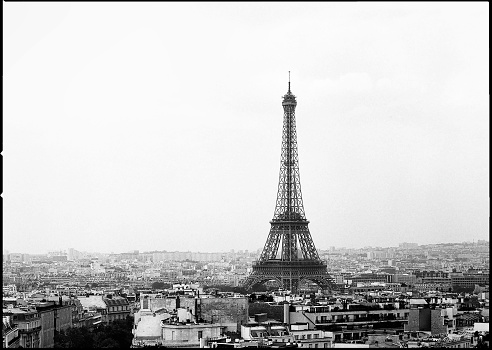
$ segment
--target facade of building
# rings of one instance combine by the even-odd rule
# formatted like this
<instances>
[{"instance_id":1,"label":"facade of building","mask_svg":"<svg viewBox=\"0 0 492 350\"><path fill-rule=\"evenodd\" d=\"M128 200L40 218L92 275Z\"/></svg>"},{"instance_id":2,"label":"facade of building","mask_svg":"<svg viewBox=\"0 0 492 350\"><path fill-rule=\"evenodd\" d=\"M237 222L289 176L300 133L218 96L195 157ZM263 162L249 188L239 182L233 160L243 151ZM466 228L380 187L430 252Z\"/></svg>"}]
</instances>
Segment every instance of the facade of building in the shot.
<instances>
[{"instance_id":1,"label":"facade of building","mask_svg":"<svg viewBox=\"0 0 492 350\"><path fill-rule=\"evenodd\" d=\"M470 288L472 291L475 287L475 285L489 285L489 274L467 273L451 273L451 283L453 288L459 287L463 287Z\"/></svg>"},{"instance_id":2,"label":"facade of building","mask_svg":"<svg viewBox=\"0 0 492 350\"><path fill-rule=\"evenodd\" d=\"M130 315L131 309L129 302L126 298L115 296L92 295L88 297L80 297L79 300L83 310L82 319L84 319L84 314L91 314L91 317L97 314L101 316L102 322L109 323L118 320L126 319ZM73 317L72 310L71 308L71 317Z\"/></svg>"},{"instance_id":3,"label":"facade of building","mask_svg":"<svg viewBox=\"0 0 492 350\"><path fill-rule=\"evenodd\" d=\"M432 336L437 335L448 334L455 330L457 322L456 318L457 312L456 308L449 307L447 308L437 308L433 309L429 308L415 308L409 310L408 321L407 325L405 327L405 332L425 332Z\"/></svg>"},{"instance_id":4,"label":"facade of building","mask_svg":"<svg viewBox=\"0 0 492 350\"><path fill-rule=\"evenodd\" d=\"M130 316L130 306L128 301L126 298L115 296L110 297L112 298L103 298L103 300L106 305L106 311L107 309L105 321L109 323L116 320L121 320L125 319Z\"/></svg>"},{"instance_id":5,"label":"facade of building","mask_svg":"<svg viewBox=\"0 0 492 350\"><path fill-rule=\"evenodd\" d=\"M408 318L409 309L383 309L385 308L374 309L358 310L355 308L351 310L349 305L348 309L337 310L327 307L311 307L301 310L293 311L291 308L288 313L288 318L285 323L292 324L307 324L309 330L322 330L330 333L331 337L334 342L339 342L343 340L359 340L366 336L370 331L380 328L386 329L403 330Z\"/></svg>"},{"instance_id":6,"label":"facade of building","mask_svg":"<svg viewBox=\"0 0 492 350\"><path fill-rule=\"evenodd\" d=\"M55 323L55 311L51 304L49 305L44 305L40 304L35 307L40 316L41 323L40 342L40 348L50 348L54 347ZM42 304L48 304L47 302Z\"/></svg>"},{"instance_id":7,"label":"facade of building","mask_svg":"<svg viewBox=\"0 0 492 350\"><path fill-rule=\"evenodd\" d=\"M20 339L19 330L17 326L13 322L11 316L3 316L2 337L2 348L19 348Z\"/></svg>"},{"instance_id":8,"label":"facade of building","mask_svg":"<svg viewBox=\"0 0 492 350\"><path fill-rule=\"evenodd\" d=\"M203 323L205 324L162 324L162 346L167 347L200 347L200 339L209 339L209 340L221 338L221 325L217 323L211 324Z\"/></svg>"},{"instance_id":9,"label":"facade of building","mask_svg":"<svg viewBox=\"0 0 492 350\"><path fill-rule=\"evenodd\" d=\"M41 319L39 313L35 310L27 308L10 308L8 309L3 309L3 316L7 316L11 317L12 323L16 325L19 331L19 346L24 348L28 347L33 348L40 347Z\"/></svg>"}]
</instances>

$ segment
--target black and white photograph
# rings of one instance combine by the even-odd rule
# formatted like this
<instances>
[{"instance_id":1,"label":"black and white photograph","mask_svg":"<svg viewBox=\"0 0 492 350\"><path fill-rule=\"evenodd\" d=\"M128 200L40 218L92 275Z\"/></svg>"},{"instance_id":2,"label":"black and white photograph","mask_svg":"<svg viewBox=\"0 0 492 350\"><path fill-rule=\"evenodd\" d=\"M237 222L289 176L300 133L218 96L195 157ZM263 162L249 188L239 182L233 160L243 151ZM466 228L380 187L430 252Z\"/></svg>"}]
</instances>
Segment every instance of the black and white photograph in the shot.
<instances>
[{"instance_id":1,"label":"black and white photograph","mask_svg":"<svg viewBox=\"0 0 492 350\"><path fill-rule=\"evenodd\" d=\"M489 2L440 2L31 2L3 1L3 139L2 144L3 348L406 348L489 348L490 186Z\"/></svg>"}]
</instances>

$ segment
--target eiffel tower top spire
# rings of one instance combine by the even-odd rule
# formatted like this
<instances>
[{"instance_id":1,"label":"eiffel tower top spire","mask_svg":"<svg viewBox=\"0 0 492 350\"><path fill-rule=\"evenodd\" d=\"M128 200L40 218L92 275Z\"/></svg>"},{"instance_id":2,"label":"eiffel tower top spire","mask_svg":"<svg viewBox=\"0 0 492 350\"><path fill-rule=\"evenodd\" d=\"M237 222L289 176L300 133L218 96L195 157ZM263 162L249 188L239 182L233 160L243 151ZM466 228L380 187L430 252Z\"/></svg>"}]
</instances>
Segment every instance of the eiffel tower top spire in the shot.
<instances>
[{"instance_id":1,"label":"eiffel tower top spire","mask_svg":"<svg viewBox=\"0 0 492 350\"><path fill-rule=\"evenodd\" d=\"M288 94L290 94L291 93L290 88L290 72L289 70L289 74L288 89Z\"/></svg>"},{"instance_id":2,"label":"eiffel tower top spire","mask_svg":"<svg viewBox=\"0 0 492 350\"><path fill-rule=\"evenodd\" d=\"M291 89L290 75L290 71L289 71L288 90L288 91L283 97L283 101L282 105L284 106L291 105L295 108L295 107L297 104L295 95L292 94Z\"/></svg>"}]
</instances>

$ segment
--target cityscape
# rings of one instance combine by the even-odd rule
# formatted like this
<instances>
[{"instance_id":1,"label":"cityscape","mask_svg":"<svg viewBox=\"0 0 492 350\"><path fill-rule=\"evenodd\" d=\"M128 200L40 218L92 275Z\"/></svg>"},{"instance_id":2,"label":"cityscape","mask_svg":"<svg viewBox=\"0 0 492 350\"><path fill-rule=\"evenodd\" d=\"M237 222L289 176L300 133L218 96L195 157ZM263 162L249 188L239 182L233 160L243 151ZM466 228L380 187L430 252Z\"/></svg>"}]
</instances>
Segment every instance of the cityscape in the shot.
<instances>
[{"instance_id":1,"label":"cityscape","mask_svg":"<svg viewBox=\"0 0 492 350\"><path fill-rule=\"evenodd\" d=\"M278 346L315 347L339 347L347 344L362 347L378 347L378 343L388 347L408 346L471 347L486 343L489 318L489 272L490 260L489 241L485 241L423 245L405 242L390 248L368 247L353 249L332 247L318 250L319 257L330 267L333 284L329 292L320 289L314 284L306 284L295 294L281 288L274 281L252 291L246 291L242 283L252 271L252 267L261 251L197 252L168 252L164 251L113 253L81 252L73 248L36 255L4 252L3 259L4 346L59 347L60 338L54 334L74 328L93 328L131 317L129 341L133 347L157 345L168 347L228 345L238 347ZM166 323L169 317L176 317L177 322Z\"/></svg>"},{"instance_id":2,"label":"cityscape","mask_svg":"<svg viewBox=\"0 0 492 350\"><path fill-rule=\"evenodd\" d=\"M439 4L337 6L333 4L153 4L82 5L78 4L9 5L8 38L6 125L11 132L7 144L2 276L3 348L489 348L490 201L486 150L489 96L482 90L488 54L481 29L489 25L482 6L443 7ZM272 216L266 221L267 203L275 204ZM50 17L41 24L38 12ZM281 101L271 98L282 91Z\"/></svg>"}]
</instances>

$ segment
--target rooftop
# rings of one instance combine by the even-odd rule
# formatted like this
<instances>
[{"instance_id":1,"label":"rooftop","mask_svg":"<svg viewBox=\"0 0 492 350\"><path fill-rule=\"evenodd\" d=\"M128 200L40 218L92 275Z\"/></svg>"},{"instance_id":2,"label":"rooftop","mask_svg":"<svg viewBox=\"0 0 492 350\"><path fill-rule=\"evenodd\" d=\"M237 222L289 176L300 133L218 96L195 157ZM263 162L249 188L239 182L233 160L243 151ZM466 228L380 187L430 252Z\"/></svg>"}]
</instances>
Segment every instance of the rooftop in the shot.
<instances>
[{"instance_id":1,"label":"rooftop","mask_svg":"<svg viewBox=\"0 0 492 350\"><path fill-rule=\"evenodd\" d=\"M162 335L162 331L161 327L162 325L162 321L170 317L171 314L165 313L163 314L156 314L152 316L148 315L141 318L137 325L135 332L135 339L139 339L160 338Z\"/></svg>"}]
</instances>

